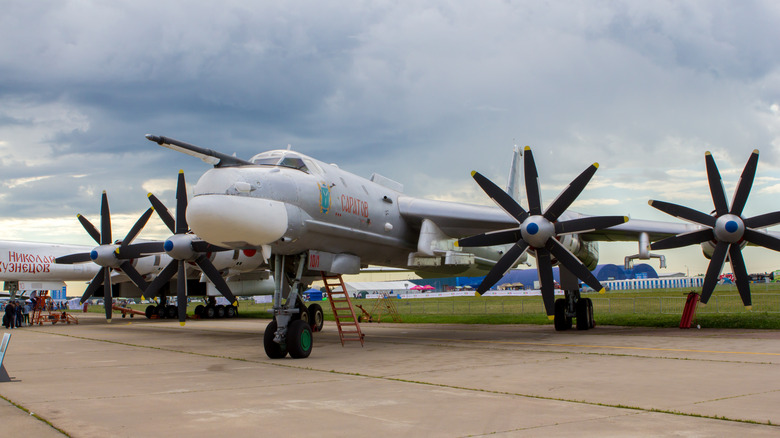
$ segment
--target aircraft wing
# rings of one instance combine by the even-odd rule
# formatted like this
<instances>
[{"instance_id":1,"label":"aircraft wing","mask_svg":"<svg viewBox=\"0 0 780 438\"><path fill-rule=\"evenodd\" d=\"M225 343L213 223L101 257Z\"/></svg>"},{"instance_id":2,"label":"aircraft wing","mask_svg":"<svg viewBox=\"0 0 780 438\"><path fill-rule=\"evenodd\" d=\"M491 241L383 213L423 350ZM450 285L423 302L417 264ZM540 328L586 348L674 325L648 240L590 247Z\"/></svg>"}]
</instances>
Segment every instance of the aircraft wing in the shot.
<instances>
[{"instance_id":1,"label":"aircraft wing","mask_svg":"<svg viewBox=\"0 0 780 438\"><path fill-rule=\"evenodd\" d=\"M447 235L454 238L465 237L486 232L520 227L518 222L501 209L496 207L415 198L400 196L398 200L398 205L401 216L413 227L420 227L423 220L428 219L432 221Z\"/></svg>"}]
</instances>

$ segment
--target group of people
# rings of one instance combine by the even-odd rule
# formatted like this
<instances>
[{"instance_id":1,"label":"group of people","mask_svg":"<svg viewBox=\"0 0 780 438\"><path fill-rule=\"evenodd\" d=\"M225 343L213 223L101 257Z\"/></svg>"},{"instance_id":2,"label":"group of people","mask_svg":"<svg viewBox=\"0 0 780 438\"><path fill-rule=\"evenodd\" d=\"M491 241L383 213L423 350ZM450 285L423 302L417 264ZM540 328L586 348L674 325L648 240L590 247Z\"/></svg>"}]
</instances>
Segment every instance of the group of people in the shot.
<instances>
[{"instance_id":1,"label":"group of people","mask_svg":"<svg viewBox=\"0 0 780 438\"><path fill-rule=\"evenodd\" d=\"M3 326L8 329L12 329L30 324L30 314L33 308L31 304L26 301L13 300L6 303L5 310L2 321Z\"/></svg>"}]
</instances>

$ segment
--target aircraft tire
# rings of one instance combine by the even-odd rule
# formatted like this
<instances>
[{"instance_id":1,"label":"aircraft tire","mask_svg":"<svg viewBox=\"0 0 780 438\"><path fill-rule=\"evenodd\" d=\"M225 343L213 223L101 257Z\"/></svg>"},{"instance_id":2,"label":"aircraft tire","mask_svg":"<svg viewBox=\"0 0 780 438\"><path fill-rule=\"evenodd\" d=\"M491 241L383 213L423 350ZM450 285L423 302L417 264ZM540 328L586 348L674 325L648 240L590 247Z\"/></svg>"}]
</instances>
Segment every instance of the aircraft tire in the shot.
<instances>
[{"instance_id":1,"label":"aircraft tire","mask_svg":"<svg viewBox=\"0 0 780 438\"><path fill-rule=\"evenodd\" d=\"M556 331L564 331L570 329L572 326L572 321L570 317L566 317L566 299L556 299L555 304L554 323Z\"/></svg>"},{"instance_id":2,"label":"aircraft tire","mask_svg":"<svg viewBox=\"0 0 780 438\"><path fill-rule=\"evenodd\" d=\"M591 299L589 298L584 298L587 303L589 318L590 327L588 328L595 328L596 325L595 322L594 314L593 309L593 304Z\"/></svg>"},{"instance_id":3,"label":"aircraft tire","mask_svg":"<svg viewBox=\"0 0 780 438\"><path fill-rule=\"evenodd\" d=\"M149 305L145 310L145 314L147 318L147 319L151 319L151 318L155 313L155 306L153 305Z\"/></svg>"},{"instance_id":4,"label":"aircraft tire","mask_svg":"<svg viewBox=\"0 0 780 438\"><path fill-rule=\"evenodd\" d=\"M307 358L311 353L313 346L313 337L311 328L308 323L302 320L296 320L291 322L288 328L287 339L288 343L287 346L291 357L295 359Z\"/></svg>"},{"instance_id":5,"label":"aircraft tire","mask_svg":"<svg viewBox=\"0 0 780 438\"><path fill-rule=\"evenodd\" d=\"M212 305L207 305L203 310L202 315L201 315L203 318L210 319L214 318L216 314L216 310L214 306Z\"/></svg>"},{"instance_id":6,"label":"aircraft tire","mask_svg":"<svg viewBox=\"0 0 780 438\"><path fill-rule=\"evenodd\" d=\"M285 357L288 353L286 345L281 345L274 342L274 336L277 329L277 323L274 318L266 327L264 334L264 341L263 339L265 354L271 359L280 359Z\"/></svg>"},{"instance_id":7,"label":"aircraft tire","mask_svg":"<svg viewBox=\"0 0 780 438\"><path fill-rule=\"evenodd\" d=\"M315 303L309 305L307 309L309 324L313 332L319 332L322 330L324 323L324 316L322 308L319 304Z\"/></svg>"},{"instance_id":8,"label":"aircraft tire","mask_svg":"<svg viewBox=\"0 0 780 438\"><path fill-rule=\"evenodd\" d=\"M194 314L200 317L202 314L205 307L206 306L200 305L198 305L194 310Z\"/></svg>"},{"instance_id":9,"label":"aircraft tire","mask_svg":"<svg viewBox=\"0 0 780 438\"><path fill-rule=\"evenodd\" d=\"M237 310L235 306L230 305L225 307L225 317L228 318L232 318L236 316L237 312Z\"/></svg>"},{"instance_id":10,"label":"aircraft tire","mask_svg":"<svg viewBox=\"0 0 780 438\"><path fill-rule=\"evenodd\" d=\"M586 330L590 329L590 313L588 309L588 302L584 299L579 299L576 304L576 330Z\"/></svg>"},{"instance_id":11,"label":"aircraft tire","mask_svg":"<svg viewBox=\"0 0 780 438\"><path fill-rule=\"evenodd\" d=\"M155 312L160 319L165 319L166 317L166 309L164 305L159 305L155 307Z\"/></svg>"},{"instance_id":12,"label":"aircraft tire","mask_svg":"<svg viewBox=\"0 0 780 438\"><path fill-rule=\"evenodd\" d=\"M170 305L166 305L165 310L166 318L170 319L174 319L177 318L178 313L178 309L176 306Z\"/></svg>"},{"instance_id":13,"label":"aircraft tire","mask_svg":"<svg viewBox=\"0 0 780 438\"><path fill-rule=\"evenodd\" d=\"M224 318L226 314L224 305L217 305L215 311L216 309L216 318Z\"/></svg>"}]
</instances>

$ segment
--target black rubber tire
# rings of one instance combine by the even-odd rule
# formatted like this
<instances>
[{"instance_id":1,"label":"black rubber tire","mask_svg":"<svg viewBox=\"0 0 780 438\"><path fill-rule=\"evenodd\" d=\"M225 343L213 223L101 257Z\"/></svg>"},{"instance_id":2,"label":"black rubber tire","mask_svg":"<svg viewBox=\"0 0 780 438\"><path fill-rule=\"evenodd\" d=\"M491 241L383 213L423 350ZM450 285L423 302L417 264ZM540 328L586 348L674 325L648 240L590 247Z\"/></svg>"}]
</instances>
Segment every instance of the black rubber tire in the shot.
<instances>
[{"instance_id":1,"label":"black rubber tire","mask_svg":"<svg viewBox=\"0 0 780 438\"><path fill-rule=\"evenodd\" d=\"M165 306L166 318L171 319L176 319L178 316L178 309L176 306L170 305Z\"/></svg>"},{"instance_id":2,"label":"black rubber tire","mask_svg":"<svg viewBox=\"0 0 780 438\"><path fill-rule=\"evenodd\" d=\"M576 304L576 330L586 330L590 329L590 313L588 309L587 302L585 299L579 299Z\"/></svg>"},{"instance_id":3,"label":"black rubber tire","mask_svg":"<svg viewBox=\"0 0 780 438\"><path fill-rule=\"evenodd\" d=\"M147 318L147 319L151 319L152 316L156 314L154 305L149 305L145 310L145 314Z\"/></svg>"},{"instance_id":4,"label":"black rubber tire","mask_svg":"<svg viewBox=\"0 0 780 438\"><path fill-rule=\"evenodd\" d=\"M570 329L572 326L572 319L566 316L566 299L557 299L555 302L555 306L554 323L556 331L564 331Z\"/></svg>"},{"instance_id":5,"label":"black rubber tire","mask_svg":"<svg viewBox=\"0 0 780 438\"><path fill-rule=\"evenodd\" d=\"M194 315L195 315L200 317L205 307L204 305L198 305L194 310Z\"/></svg>"},{"instance_id":6,"label":"black rubber tire","mask_svg":"<svg viewBox=\"0 0 780 438\"><path fill-rule=\"evenodd\" d=\"M232 318L236 316L237 312L237 308L235 306L229 305L231 306L225 306L225 317L228 318Z\"/></svg>"},{"instance_id":7,"label":"black rubber tire","mask_svg":"<svg viewBox=\"0 0 780 438\"><path fill-rule=\"evenodd\" d=\"M226 314L224 305L217 305L215 311L216 309L216 318L224 318Z\"/></svg>"},{"instance_id":8,"label":"black rubber tire","mask_svg":"<svg viewBox=\"0 0 780 438\"><path fill-rule=\"evenodd\" d=\"M589 298L584 298L587 303L588 311L589 315L590 327L588 328L592 329L596 326L594 317L592 300Z\"/></svg>"},{"instance_id":9,"label":"black rubber tire","mask_svg":"<svg viewBox=\"0 0 780 438\"><path fill-rule=\"evenodd\" d=\"M321 305L314 303L309 305L307 309L309 324L313 332L321 332L324 325L324 315Z\"/></svg>"},{"instance_id":10,"label":"black rubber tire","mask_svg":"<svg viewBox=\"0 0 780 438\"><path fill-rule=\"evenodd\" d=\"M215 306L211 305L207 305L203 310L201 316L206 319L211 319L215 317L216 313L216 311Z\"/></svg>"},{"instance_id":11,"label":"black rubber tire","mask_svg":"<svg viewBox=\"0 0 780 438\"><path fill-rule=\"evenodd\" d=\"M277 323L275 319L267 325L264 334L264 341L263 339L265 354L271 359L279 359L284 358L287 354L287 349L286 345L281 345L274 342L274 336L277 329Z\"/></svg>"},{"instance_id":12,"label":"black rubber tire","mask_svg":"<svg viewBox=\"0 0 780 438\"><path fill-rule=\"evenodd\" d=\"M288 328L287 337L287 346L290 356L295 359L307 358L311 353L313 346L313 337L311 328L308 323L300 319L291 322Z\"/></svg>"},{"instance_id":13,"label":"black rubber tire","mask_svg":"<svg viewBox=\"0 0 780 438\"><path fill-rule=\"evenodd\" d=\"M166 307L163 305L159 305L155 307L155 312L160 319L165 319L166 317Z\"/></svg>"}]
</instances>

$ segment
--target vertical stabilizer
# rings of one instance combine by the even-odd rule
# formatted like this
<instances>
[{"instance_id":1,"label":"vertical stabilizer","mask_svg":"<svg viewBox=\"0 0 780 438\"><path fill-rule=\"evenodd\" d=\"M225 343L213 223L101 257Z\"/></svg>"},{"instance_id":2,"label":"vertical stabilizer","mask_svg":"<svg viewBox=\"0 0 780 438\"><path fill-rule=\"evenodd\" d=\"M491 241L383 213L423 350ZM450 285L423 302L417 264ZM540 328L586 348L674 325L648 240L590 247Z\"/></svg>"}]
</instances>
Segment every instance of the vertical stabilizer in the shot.
<instances>
[{"instance_id":1,"label":"vertical stabilizer","mask_svg":"<svg viewBox=\"0 0 780 438\"><path fill-rule=\"evenodd\" d=\"M520 203L520 191L522 176L523 178L521 165L522 153L518 146L514 145L514 151L508 178L507 188L507 192L516 202Z\"/></svg>"}]
</instances>

